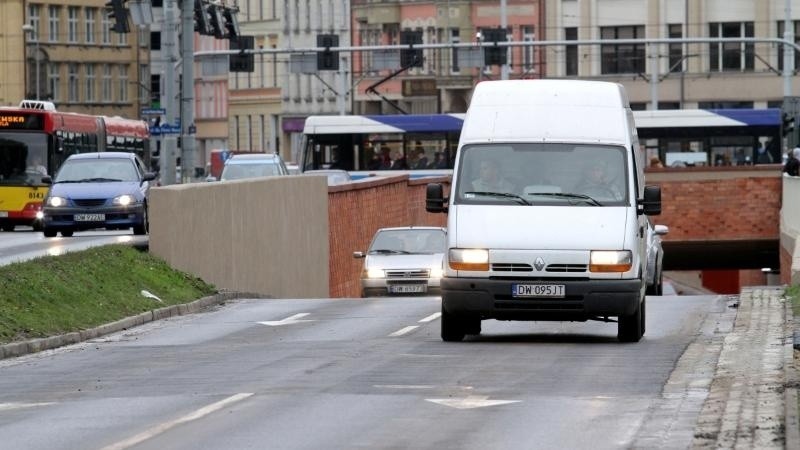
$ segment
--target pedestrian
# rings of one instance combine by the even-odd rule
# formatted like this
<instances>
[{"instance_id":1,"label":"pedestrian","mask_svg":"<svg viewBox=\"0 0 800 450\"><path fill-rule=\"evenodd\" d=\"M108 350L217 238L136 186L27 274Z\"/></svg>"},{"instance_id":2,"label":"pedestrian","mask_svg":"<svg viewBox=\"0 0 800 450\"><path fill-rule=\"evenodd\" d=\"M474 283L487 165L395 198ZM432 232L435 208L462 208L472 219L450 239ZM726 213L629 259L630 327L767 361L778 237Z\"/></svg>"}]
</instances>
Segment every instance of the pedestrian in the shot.
<instances>
[{"instance_id":1,"label":"pedestrian","mask_svg":"<svg viewBox=\"0 0 800 450\"><path fill-rule=\"evenodd\" d=\"M800 147L795 147L792 152L788 154L788 158L783 168L783 172L790 176L800 176Z\"/></svg>"},{"instance_id":2,"label":"pedestrian","mask_svg":"<svg viewBox=\"0 0 800 450\"><path fill-rule=\"evenodd\" d=\"M769 164L773 163L773 159L771 154L767 150L763 144L757 149L755 161L756 164Z\"/></svg>"},{"instance_id":3,"label":"pedestrian","mask_svg":"<svg viewBox=\"0 0 800 450\"><path fill-rule=\"evenodd\" d=\"M657 168L662 168L664 167L661 161L658 156L653 156L650 160L650 167Z\"/></svg>"}]
</instances>

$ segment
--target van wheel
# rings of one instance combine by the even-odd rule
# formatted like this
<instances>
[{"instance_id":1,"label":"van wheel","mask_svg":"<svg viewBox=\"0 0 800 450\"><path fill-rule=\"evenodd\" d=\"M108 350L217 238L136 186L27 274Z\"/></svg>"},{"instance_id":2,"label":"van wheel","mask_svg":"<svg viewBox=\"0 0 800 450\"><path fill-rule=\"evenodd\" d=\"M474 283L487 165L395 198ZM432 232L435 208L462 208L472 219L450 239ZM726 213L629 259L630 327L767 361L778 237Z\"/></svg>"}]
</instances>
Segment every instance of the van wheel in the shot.
<instances>
[{"instance_id":1,"label":"van wheel","mask_svg":"<svg viewBox=\"0 0 800 450\"><path fill-rule=\"evenodd\" d=\"M43 228L42 232L43 232L44 237L49 238L51 238L56 237L57 231L49 228Z\"/></svg>"},{"instance_id":2,"label":"van wheel","mask_svg":"<svg viewBox=\"0 0 800 450\"><path fill-rule=\"evenodd\" d=\"M72 230L63 230L62 229L61 234L63 237L72 237L74 233L74 231Z\"/></svg>"},{"instance_id":3,"label":"van wheel","mask_svg":"<svg viewBox=\"0 0 800 450\"><path fill-rule=\"evenodd\" d=\"M657 278L656 283L653 288L654 292L654 295L660 296L663 295L663 275L659 274Z\"/></svg>"},{"instance_id":4,"label":"van wheel","mask_svg":"<svg viewBox=\"0 0 800 450\"><path fill-rule=\"evenodd\" d=\"M475 318L463 319L463 326L465 334L470 335L479 335L481 332L481 319L479 317Z\"/></svg>"},{"instance_id":5,"label":"van wheel","mask_svg":"<svg viewBox=\"0 0 800 450\"><path fill-rule=\"evenodd\" d=\"M447 312L444 307L442 307L441 326L441 337L444 342L458 342L463 340L466 334L463 319Z\"/></svg>"},{"instance_id":6,"label":"van wheel","mask_svg":"<svg viewBox=\"0 0 800 450\"><path fill-rule=\"evenodd\" d=\"M2 226L2 230L6 232L13 232L15 228L15 225L13 224L3 224Z\"/></svg>"},{"instance_id":7,"label":"van wheel","mask_svg":"<svg viewBox=\"0 0 800 450\"><path fill-rule=\"evenodd\" d=\"M643 298L635 310L631 315L623 316L619 316L618 321L618 340L621 342L638 342L641 338L644 332L644 325L645 301Z\"/></svg>"}]
</instances>

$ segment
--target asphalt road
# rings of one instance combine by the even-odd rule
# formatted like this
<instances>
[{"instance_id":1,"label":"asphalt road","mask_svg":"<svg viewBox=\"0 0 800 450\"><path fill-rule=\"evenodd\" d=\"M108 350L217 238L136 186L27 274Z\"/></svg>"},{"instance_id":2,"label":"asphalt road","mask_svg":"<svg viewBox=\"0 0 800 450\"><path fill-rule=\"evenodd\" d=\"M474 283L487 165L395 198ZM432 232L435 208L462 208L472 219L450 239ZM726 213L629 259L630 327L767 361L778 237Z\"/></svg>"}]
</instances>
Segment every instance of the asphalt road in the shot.
<instances>
[{"instance_id":1,"label":"asphalt road","mask_svg":"<svg viewBox=\"0 0 800 450\"><path fill-rule=\"evenodd\" d=\"M404 298L353 300L240 300L206 313L165 320L97 340L21 358L0 361L0 447L35 449L141 448L146 449L328 449L450 449L613 448L644 447L643 442L667 442L670 448L689 448L704 395L702 381L712 375L718 349L708 343L729 333L735 313L720 296L668 296L648 298L647 335L637 344L622 344L616 341L616 323L484 322L484 334L461 343L443 343L439 337L439 298Z\"/></svg>"},{"instance_id":2,"label":"asphalt road","mask_svg":"<svg viewBox=\"0 0 800 450\"><path fill-rule=\"evenodd\" d=\"M108 231L104 230L77 232L71 237L67 238L59 236L54 238L44 238L42 232L35 232L29 227L18 226L14 232L0 232L0 266L48 255L59 255L69 251L83 250L90 247L118 243L123 243L143 245L148 242L148 236L134 236L130 230L114 231Z\"/></svg>"}]
</instances>

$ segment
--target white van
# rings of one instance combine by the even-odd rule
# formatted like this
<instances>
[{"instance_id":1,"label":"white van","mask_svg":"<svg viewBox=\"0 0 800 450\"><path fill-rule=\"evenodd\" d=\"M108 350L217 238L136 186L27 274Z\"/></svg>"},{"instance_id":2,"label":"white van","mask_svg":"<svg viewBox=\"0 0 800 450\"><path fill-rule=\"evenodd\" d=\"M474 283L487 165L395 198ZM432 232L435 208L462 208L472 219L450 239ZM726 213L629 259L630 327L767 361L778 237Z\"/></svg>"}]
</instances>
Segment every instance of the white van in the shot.
<instances>
[{"instance_id":1,"label":"white van","mask_svg":"<svg viewBox=\"0 0 800 450\"><path fill-rule=\"evenodd\" d=\"M570 80L518 80L480 82L474 91L461 134L449 198L444 197L443 185L432 183L427 186L427 211L448 213L447 249L442 290L441 336L444 341L458 341L481 332L481 320L613 321L618 318L618 339L624 342L639 342L645 330L646 215L660 214L661 194L658 186L644 186L644 156L640 150L633 117L624 88L617 83Z\"/></svg>"}]
</instances>

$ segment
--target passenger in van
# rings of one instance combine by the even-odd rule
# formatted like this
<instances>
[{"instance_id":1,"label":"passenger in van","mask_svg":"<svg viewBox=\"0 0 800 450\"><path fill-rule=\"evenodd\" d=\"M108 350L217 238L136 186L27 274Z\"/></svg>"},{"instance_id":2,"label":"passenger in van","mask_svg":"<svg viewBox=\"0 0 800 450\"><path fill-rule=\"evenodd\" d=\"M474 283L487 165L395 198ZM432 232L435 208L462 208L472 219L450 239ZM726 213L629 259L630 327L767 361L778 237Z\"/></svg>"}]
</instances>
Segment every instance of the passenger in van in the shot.
<instances>
[{"instance_id":1,"label":"passenger in van","mask_svg":"<svg viewBox=\"0 0 800 450\"><path fill-rule=\"evenodd\" d=\"M608 163L604 161L596 161L589 165L585 171L583 179L576 188L577 192L591 196L597 196L603 198L613 197L615 199L621 199L623 196L618 186L614 183L609 170Z\"/></svg>"},{"instance_id":2,"label":"passenger in van","mask_svg":"<svg viewBox=\"0 0 800 450\"><path fill-rule=\"evenodd\" d=\"M434 159L431 163L428 168L433 169L447 169L447 163L444 152L435 152Z\"/></svg>"},{"instance_id":3,"label":"passenger in van","mask_svg":"<svg viewBox=\"0 0 800 450\"><path fill-rule=\"evenodd\" d=\"M479 177L472 182L472 187L475 192L487 192L510 193L514 189L511 183L500 177L498 163L494 160L489 159L481 161L479 168Z\"/></svg>"}]
</instances>

